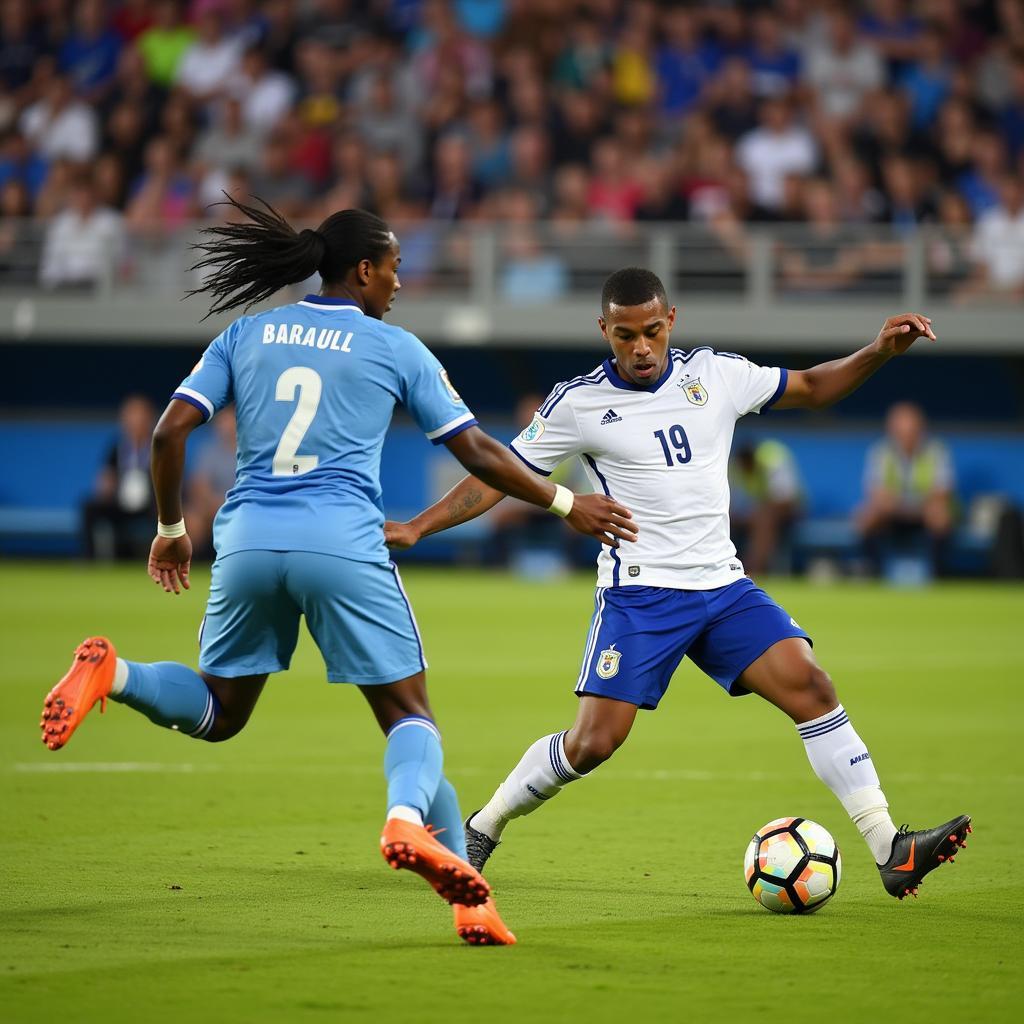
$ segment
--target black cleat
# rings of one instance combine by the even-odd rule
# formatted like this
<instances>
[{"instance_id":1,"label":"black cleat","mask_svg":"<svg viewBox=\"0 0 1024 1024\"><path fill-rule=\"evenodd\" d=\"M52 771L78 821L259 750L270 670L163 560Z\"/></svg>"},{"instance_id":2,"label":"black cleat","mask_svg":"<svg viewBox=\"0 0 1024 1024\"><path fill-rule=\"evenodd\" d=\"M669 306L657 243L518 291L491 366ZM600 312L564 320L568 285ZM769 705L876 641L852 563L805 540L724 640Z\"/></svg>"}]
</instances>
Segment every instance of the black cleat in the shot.
<instances>
[{"instance_id":1,"label":"black cleat","mask_svg":"<svg viewBox=\"0 0 1024 1024\"><path fill-rule=\"evenodd\" d=\"M966 835L972 832L970 815L963 815L931 830L909 831L908 826L903 825L893 840L891 857L884 865L878 865L883 884L891 895L901 900L909 894L916 897L918 887L925 875L945 862L953 862L955 854L966 845Z\"/></svg>"},{"instance_id":2,"label":"black cleat","mask_svg":"<svg viewBox=\"0 0 1024 1024\"><path fill-rule=\"evenodd\" d=\"M477 871L482 872L484 866L500 842L492 839L488 835L472 827L470 822L479 810L470 814L465 821L465 841L467 852L467 860Z\"/></svg>"}]
</instances>

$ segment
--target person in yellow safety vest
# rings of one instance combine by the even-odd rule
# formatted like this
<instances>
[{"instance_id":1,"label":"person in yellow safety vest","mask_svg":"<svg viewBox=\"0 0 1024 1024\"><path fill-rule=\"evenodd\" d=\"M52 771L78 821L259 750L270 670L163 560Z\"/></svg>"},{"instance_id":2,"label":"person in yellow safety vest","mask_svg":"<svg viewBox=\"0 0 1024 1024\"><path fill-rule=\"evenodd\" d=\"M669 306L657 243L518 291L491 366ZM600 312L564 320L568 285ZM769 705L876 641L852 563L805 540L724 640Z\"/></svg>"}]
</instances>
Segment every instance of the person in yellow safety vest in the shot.
<instances>
[{"instance_id":1,"label":"person in yellow safety vest","mask_svg":"<svg viewBox=\"0 0 1024 1024\"><path fill-rule=\"evenodd\" d=\"M909 402L900 402L890 408L886 421L886 437L869 450L865 470L865 500L857 514L857 525L870 552L877 552L880 542L887 541L905 545L921 539L927 539L932 568L936 568L941 544L951 530L955 503L955 481L953 465L948 449L942 442L927 436L925 415L919 406Z\"/></svg>"},{"instance_id":2,"label":"person in yellow safety vest","mask_svg":"<svg viewBox=\"0 0 1024 1024\"><path fill-rule=\"evenodd\" d=\"M755 577L771 567L785 534L802 512L803 497L799 473L792 452L779 440L744 441L736 448L729 470L731 498L730 519L733 538L747 572Z\"/></svg>"}]
</instances>

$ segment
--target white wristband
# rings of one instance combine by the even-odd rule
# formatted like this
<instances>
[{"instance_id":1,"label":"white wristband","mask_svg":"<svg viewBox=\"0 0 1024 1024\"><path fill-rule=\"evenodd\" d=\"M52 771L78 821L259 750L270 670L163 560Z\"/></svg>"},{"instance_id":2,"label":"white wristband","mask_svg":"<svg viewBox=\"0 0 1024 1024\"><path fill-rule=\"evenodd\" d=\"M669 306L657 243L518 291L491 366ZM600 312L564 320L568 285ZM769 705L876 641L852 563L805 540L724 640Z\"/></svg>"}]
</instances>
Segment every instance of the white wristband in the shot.
<instances>
[{"instance_id":1,"label":"white wristband","mask_svg":"<svg viewBox=\"0 0 1024 1024\"><path fill-rule=\"evenodd\" d=\"M185 535L187 533L183 517L180 521L174 524L166 525L158 520L157 527L157 535L163 538L174 539Z\"/></svg>"},{"instance_id":2,"label":"white wristband","mask_svg":"<svg viewBox=\"0 0 1024 1024\"><path fill-rule=\"evenodd\" d=\"M567 517L572 510L575 496L573 491L561 485L555 484L555 494L553 500L548 509L551 512L563 518Z\"/></svg>"}]
</instances>

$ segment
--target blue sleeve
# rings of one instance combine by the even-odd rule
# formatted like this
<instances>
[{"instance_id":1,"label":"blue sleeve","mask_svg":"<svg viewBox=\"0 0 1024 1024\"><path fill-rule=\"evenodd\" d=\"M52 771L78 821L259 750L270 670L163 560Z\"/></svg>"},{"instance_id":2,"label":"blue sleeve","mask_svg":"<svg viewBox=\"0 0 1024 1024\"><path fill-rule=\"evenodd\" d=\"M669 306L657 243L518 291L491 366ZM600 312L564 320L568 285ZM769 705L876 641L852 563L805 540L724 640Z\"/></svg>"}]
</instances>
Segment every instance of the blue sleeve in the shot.
<instances>
[{"instance_id":1,"label":"blue sleeve","mask_svg":"<svg viewBox=\"0 0 1024 1024\"><path fill-rule=\"evenodd\" d=\"M436 445L440 445L478 422L451 383L446 372L437 359L414 335L406 334L406 339L412 343L404 346L396 353L400 396L404 405L431 442Z\"/></svg>"},{"instance_id":2,"label":"blue sleeve","mask_svg":"<svg viewBox=\"0 0 1024 1024\"><path fill-rule=\"evenodd\" d=\"M232 400L232 380L230 354L231 344L237 329L237 320L213 340L194 368L173 393L172 397L192 404L202 413L205 422Z\"/></svg>"}]
</instances>

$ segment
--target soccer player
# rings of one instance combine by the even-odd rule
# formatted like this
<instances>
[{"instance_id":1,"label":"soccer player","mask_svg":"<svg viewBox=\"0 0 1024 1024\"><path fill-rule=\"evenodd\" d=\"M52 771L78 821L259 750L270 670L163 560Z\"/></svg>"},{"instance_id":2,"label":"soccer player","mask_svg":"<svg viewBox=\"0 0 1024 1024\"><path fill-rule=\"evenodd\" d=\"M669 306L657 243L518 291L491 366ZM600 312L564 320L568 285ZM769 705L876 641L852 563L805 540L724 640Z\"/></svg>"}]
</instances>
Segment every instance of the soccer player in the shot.
<instances>
[{"instance_id":1,"label":"soccer player","mask_svg":"<svg viewBox=\"0 0 1024 1024\"><path fill-rule=\"evenodd\" d=\"M971 819L965 814L926 832L895 828L869 753L838 701L833 683L814 658L808 633L746 575L729 538L727 465L736 419L776 408L824 408L842 399L920 337L935 338L929 318L909 313L888 318L874 341L852 355L802 371L760 367L742 357L702 347L686 352L669 347L676 314L659 279L647 270L632 268L618 271L605 282L598 324L612 355L590 373L557 385L526 429L512 442L512 450L537 473L548 473L569 457L580 456L596 489L629 504L640 532L635 545L601 551L594 613L576 689L579 710L572 728L537 739L485 806L465 822L470 862L482 869L511 820L534 811L608 759L628 736L638 709L655 709L684 654L731 695L758 693L793 719L815 773L836 795L868 843L888 892L900 899L916 892L922 877L964 846ZM499 491L470 475L439 502L407 523L385 523L385 537L392 548L408 547L420 538L480 515L504 497Z\"/></svg>"},{"instance_id":2,"label":"soccer player","mask_svg":"<svg viewBox=\"0 0 1024 1024\"><path fill-rule=\"evenodd\" d=\"M456 792L442 774L442 742L426 696L424 651L408 599L384 544L379 467L383 441L396 404L403 403L433 444L444 444L469 471L495 488L560 514L575 528L611 544L635 534L627 510L605 495L578 496L535 475L504 446L483 432L436 359L412 333L381 323L399 289L400 244L383 220L360 209L336 212L314 230L294 231L273 209L229 201L248 221L211 228L197 267L208 275L199 291L213 294L212 313L260 302L284 286L320 274L321 294L237 320L218 336L174 393L153 434L152 468L159 518L147 568L151 578L169 594L188 589L192 548L182 513L181 494L186 438L232 400L237 407L237 481L216 519L211 591L200 634L199 672L175 661L144 664L119 659L109 638L92 637L78 647L70 670L45 699L42 740L52 751L63 748L96 701L125 703L158 724L213 743L231 738L244 727L270 674L288 669L303 615L325 661L328 681L358 684L386 738L387 814L380 845L390 866L420 873L454 909L458 934L475 945L515 942L494 908L485 879L467 863Z\"/></svg>"}]
</instances>

